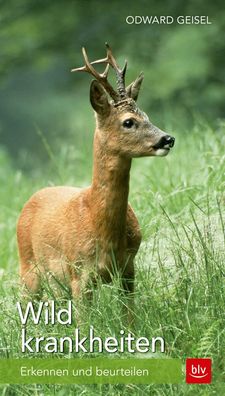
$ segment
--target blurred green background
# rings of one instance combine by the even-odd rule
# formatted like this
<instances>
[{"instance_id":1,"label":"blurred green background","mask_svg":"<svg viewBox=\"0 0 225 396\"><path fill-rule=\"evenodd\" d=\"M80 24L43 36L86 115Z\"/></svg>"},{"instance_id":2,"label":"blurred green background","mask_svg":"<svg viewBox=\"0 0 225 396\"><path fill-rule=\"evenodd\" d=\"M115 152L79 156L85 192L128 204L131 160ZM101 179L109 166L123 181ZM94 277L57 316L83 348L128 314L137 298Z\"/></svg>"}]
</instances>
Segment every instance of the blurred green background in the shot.
<instances>
[{"instance_id":1,"label":"blurred green background","mask_svg":"<svg viewBox=\"0 0 225 396\"><path fill-rule=\"evenodd\" d=\"M204 119L209 123L213 123L224 116L224 103L225 93L224 78L225 42L224 38L225 10L222 1L188 1L183 0L151 1L125 1L102 2L95 0L88 1L56 0L11 0L0 2L0 54L0 145L22 169L27 169L44 164L48 161L50 148L55 152L65 143L73 146L79 158L79 151L86 149L88 157L91 152L91 141L94 128L93 114L89 102L89 86L91 77L83 73L70 73L71 68L83 65L81 46L86 46L91 61L105 55L104 41L109 42L119 63L123 65L124 59L128 59L127 83L133 80L140 71L144 72L145 78L139 102L141 108L147 112L155 124L170 131L174 129L180 136L194 125L196 119ZM176 23L169 25L126 24L127 15L169 15L175 18L179 15L208 15L212 25L180 25Z\"/></svg>"}]
</instances>

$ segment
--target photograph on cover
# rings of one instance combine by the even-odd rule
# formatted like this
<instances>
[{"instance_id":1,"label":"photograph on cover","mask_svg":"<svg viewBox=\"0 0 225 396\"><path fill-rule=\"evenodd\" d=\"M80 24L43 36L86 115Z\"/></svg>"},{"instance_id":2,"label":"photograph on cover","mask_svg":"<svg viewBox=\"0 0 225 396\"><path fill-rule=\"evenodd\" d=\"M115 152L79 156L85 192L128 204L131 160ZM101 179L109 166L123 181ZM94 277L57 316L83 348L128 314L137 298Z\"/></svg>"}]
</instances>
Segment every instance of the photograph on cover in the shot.
<instances>
[{"instance_id":1,"label":"photograph on cover","mask_svg":"<svg viewBox=\"0 0 225 396\"><path fill-rule=\"evenodd\" d=\"M216 2L154 1L130 1L105 3L97 1L51 1L14 0L1 4L0 36L1 40L0 85L0 289L0 390L5 395L185 395L223 395L225 391L225 366L224 361L225 339L225 296L224 277L225 249L224 198L225 176L224 62L225 58L224 27L225 10Z\"/></svg>"}]
</instances>

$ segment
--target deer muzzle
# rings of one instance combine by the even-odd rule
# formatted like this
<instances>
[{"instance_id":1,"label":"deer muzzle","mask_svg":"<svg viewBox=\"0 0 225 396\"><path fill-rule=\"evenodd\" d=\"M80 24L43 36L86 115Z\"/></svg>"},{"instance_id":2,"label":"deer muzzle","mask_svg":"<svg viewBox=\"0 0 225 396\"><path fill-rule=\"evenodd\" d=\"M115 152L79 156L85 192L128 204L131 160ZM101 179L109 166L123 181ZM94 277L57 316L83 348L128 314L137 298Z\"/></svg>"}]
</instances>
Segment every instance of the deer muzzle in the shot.
<instances>
[{"instance_id":1,"label":"deer muzzle","mask_svg":"<svg viewBox=\"0 0 225 396\"><path fill-rule=\"evenodd\" d=\"M169 153L170 149L174 146L175 140L175 138L169 135L165 134L164 134L153 147L155 155L158 156L165 156Z\"/></svg>"},{"instance_id":2,"label":"deer muzzle","mask_svg":"<svg viewBox=\"0 0 225 396\"><path fill-rule=\"evenodd\" d=\"M162 136L158 142L153 146L155 150L160 149L169 149L173 147L175 142L175 138L169 135L165 135L163 136Z\"/></svg>"}]
</instances>

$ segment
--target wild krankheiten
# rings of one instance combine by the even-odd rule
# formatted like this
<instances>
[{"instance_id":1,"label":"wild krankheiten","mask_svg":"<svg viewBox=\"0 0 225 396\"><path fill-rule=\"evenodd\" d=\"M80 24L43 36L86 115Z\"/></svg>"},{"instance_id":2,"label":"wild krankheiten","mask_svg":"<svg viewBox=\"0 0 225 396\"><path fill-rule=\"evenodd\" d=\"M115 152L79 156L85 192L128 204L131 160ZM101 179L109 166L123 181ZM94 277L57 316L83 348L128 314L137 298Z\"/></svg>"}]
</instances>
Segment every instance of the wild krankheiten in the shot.
<instances>
[{"instance_id":1,"label":"wild krankheiten","mask_svg":"<svg viewBox=\"0 0 225 396\"><path fill-rule=\"evenodd\" d=\"M25 325L30 322L37 326L43 320L45 325L54 325L57 323L68 326L72 324L73 319L72 310L72 301L67 301L67 308L57 308L55 301L34 303L29 301L24 309L19 301L16 304L20 320L23 326L21 333L21 348L22 352L38 353L43 351L50 353L63 353L66 351L69 353L75 352L77 353L81 352L88 353L101 352L105 351L109 353L124 352L134 353L136 352L145 353L149 351L156 352L157 345L161 352L165 352L165 340L161 337L154 337L150 339L146 337L141 337L137 338L129 332L126 335L124 330L120 330L119 337L110 336L103 338L95 335L93 326L89 328L89 334L85 337L81 335L79 328L75 328L72 336L57 337L53 336L35 336L29 334Z\"/></svg>"}]
</instances>

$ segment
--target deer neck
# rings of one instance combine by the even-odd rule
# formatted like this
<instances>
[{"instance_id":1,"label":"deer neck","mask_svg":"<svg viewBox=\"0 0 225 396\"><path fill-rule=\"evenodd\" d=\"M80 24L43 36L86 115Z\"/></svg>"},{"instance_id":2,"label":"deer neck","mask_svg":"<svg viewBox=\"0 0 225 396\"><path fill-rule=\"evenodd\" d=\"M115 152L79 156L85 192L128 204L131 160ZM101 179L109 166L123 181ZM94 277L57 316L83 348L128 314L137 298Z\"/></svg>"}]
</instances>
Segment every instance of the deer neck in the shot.
<instances>
[{"instance_id":1,"label":"deer neck","mask_svg":"<svg viewBox=\"0 0 225 396\"><path fill-rule=\"evenodd\" d=\"M131 164L131 159L130 159L107 153L103 143L101 145L99 135L95 133L94 146L94 153L93 176L91 191L93 223L99 243L114 250L114 252L124 249L126 228L126 222L129 188L129 176Z\"/></svg>"}]
</instances>

